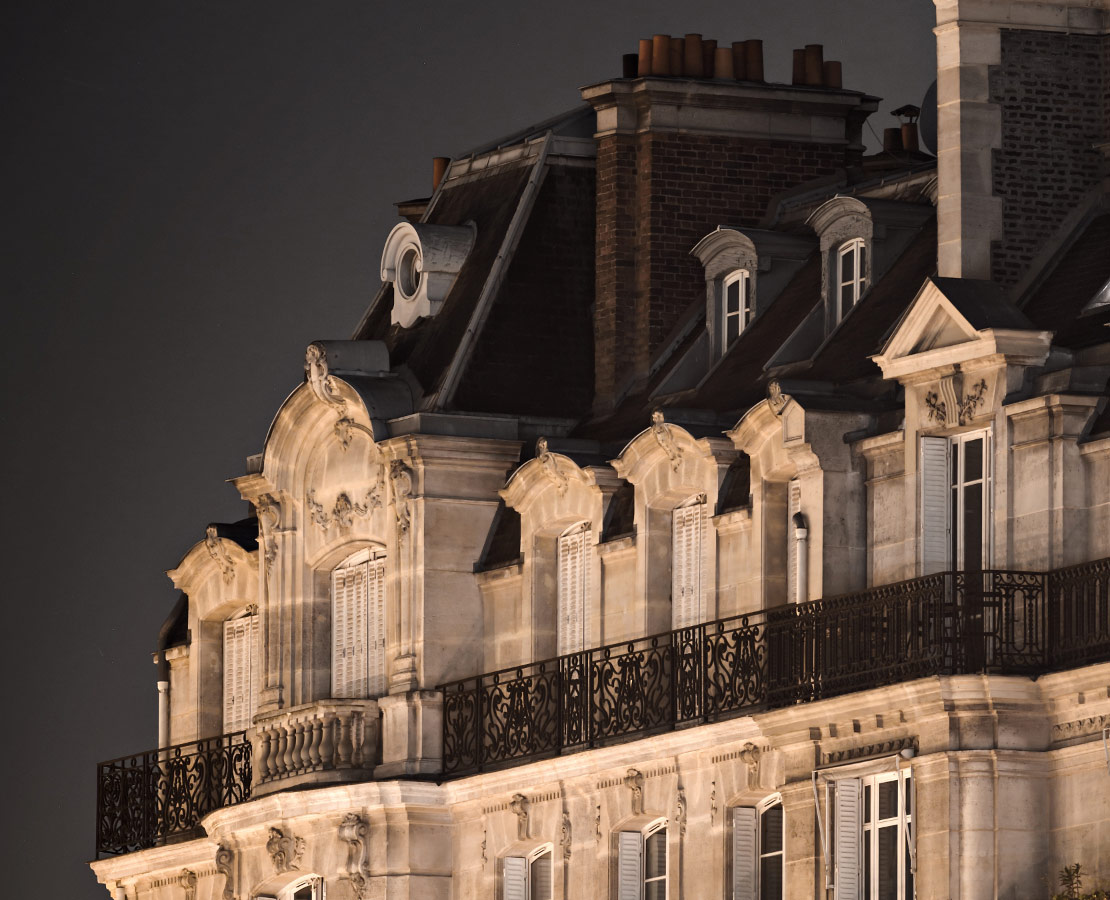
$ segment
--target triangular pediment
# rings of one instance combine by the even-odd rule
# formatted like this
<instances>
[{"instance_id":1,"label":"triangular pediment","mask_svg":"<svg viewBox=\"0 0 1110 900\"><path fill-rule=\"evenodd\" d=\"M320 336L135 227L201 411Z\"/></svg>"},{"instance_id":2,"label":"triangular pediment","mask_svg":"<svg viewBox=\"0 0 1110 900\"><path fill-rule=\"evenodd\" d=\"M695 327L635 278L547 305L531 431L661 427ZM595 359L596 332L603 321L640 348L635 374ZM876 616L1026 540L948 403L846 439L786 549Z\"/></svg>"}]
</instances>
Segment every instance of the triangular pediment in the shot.
<instances>
[{"instance_id":1,"label":"triangular pediment","mask_svg":"<svg viewBox=\"0 0 1110 900\"><path fill-rule=\"evenodd\" d=\"M932 312L930 318L917 334L917 338L909 352L910 355L963 343L977 338L974 331L969 332L969 324L958 315L954 316L949 310L938 305Z\"/></svg>"}]
</instances>

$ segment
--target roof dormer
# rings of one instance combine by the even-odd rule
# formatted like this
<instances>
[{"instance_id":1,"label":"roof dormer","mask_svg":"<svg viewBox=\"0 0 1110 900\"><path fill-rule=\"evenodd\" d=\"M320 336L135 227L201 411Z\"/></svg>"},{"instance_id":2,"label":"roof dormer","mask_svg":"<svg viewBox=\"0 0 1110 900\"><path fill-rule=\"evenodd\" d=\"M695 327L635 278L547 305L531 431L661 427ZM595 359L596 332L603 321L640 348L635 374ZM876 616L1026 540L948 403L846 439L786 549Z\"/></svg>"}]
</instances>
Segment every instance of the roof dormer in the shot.
<instances>
[{"instance_id":1,"label":"roof dormer","mask_svg":"<svg viewBox=\"0 0 1110 900\"><path fill-rule=\"evenodd\" d=\"M459 226L420 224L403 222L394 227L385 241L381 263L381 279L394 285L393 323L408 328L419 318L433 316L438 313L475 242L476 227L473 222Z\"/></svg>"}]
</instances>

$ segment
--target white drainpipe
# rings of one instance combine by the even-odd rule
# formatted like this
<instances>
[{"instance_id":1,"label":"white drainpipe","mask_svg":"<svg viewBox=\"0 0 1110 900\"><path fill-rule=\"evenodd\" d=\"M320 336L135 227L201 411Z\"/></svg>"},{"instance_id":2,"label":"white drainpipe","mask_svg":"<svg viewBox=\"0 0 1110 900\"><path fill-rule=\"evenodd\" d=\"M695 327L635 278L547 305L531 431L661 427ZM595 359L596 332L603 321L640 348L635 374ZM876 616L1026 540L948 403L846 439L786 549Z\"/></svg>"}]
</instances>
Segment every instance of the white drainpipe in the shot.
<instances>
[{"instance_id":1,"label":"white drainpipe","mask_svg":"<svg viewBox=\"0 0 1110 900\"><path fill-rule=\"evenodd\" d=\"M799 512L792 517L796 545L795 560L796 567L795 578L795 597L791 598L793 602L805 602L808 598L808 532L806 520L803 514Z\"/></svg>"},{"instance_id":2,"label":"white drainpipe","mask_svg":"<svg viewBox=\"0 0 1110 900\"><path fill-rule=\"evenodd\" d=\"M158 700L158 745L160 749L168 746L170 742L170 728L169 681L158 680L157 684Z\"/></svg>"}]
</instances>

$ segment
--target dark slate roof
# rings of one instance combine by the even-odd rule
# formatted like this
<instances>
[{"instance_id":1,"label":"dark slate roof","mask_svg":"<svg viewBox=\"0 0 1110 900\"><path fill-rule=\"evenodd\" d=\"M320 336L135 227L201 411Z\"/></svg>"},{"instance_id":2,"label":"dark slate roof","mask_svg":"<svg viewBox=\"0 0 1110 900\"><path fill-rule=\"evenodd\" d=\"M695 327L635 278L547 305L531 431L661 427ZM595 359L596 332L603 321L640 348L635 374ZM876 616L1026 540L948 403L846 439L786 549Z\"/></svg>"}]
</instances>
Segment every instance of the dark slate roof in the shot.
<instances>
[{"instance_id":1,"label":"dark slate roof","mask_svg":"<svg viewBox=\"0 0 1110 900\"><path fill-rule=\"evenodd\" d=\"M606 542L635 532L634 518L635 502L635 493L634 486L629 482L623 480L611 501L604 520L601 541Z\"/></svg>"},{"instance_id":2,"label":"dark slate roof","mask_svg":"<svg viewBox=\"0 0 1110 900\"><path fill-rule=\"evenodd\" d=\"M258 517L249 517L233 523L210 523L208 528L215 528L217 537L230 539L248 552L258 549Z\"/></svg>"},{"instance_id":3,"label":"dark slate roof","mask_svg":"<svg viewBox=\"0 0 1110 900\"><path fill-rule=\"evenodd\" d=\"M482 552L474 567L476 572L489 570L516 563L520 560L521 518L519 512L509 507L501 500L499 504Z\"/></svg>"},{"instance_id":4,"label":"dark slate roof","mask_svg":"<svg viewBox=\"0 0 1110 900\"><path fill-rule=\"evenodd\" d=\"M1023 311L1038 329L1055 331L1054 343L1075 349L1110 340L1110 329L1103 323L1110 322L1110 307L1084 314L1083 310L1110 279L1110 215L1102 215L1092 220L1081 235L1063 255L1051 273L1024 305Z\"/></svg>"},{"instance_id":5,"label":"dark slate roof","mask_svg":"<svg viewBox=\"0 0 1110 900\"><path fill-rule=\"evenodd\" d=\"M932 277L932 281L975 330L994 328L1005 329L1032 330L1036 327L1020 309L1009 300L1004 288L994 282L973 279Z\"/></svg>"},{"instance_id":6,"label":"dark slate roof","mask_svg":"<svg viewBox=\"0 0 1110 900\"><path fill-rule=\"evenodd\" d=\"M751 501L750 476L750 457L745 453L741 453L736 460L732 463L727 471L722 485L716 512L721 513L749 506Z\"/></svg>"}]
</instances>

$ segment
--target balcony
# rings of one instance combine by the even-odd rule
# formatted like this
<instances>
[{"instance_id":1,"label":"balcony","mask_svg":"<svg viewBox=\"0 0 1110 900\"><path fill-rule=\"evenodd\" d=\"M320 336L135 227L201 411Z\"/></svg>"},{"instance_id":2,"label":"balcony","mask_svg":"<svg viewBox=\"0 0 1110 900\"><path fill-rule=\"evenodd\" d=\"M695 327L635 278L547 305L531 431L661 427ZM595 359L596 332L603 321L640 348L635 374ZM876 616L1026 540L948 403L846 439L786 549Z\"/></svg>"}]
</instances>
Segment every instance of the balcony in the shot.
<instances>
[{"instance_id":1,"label":"balcony","mask_svg":"<svg viewBox=\"0 0 1110 900\"><path fill-rule=\"evenodd\" d=\"M788 605L533 663L442 685L444 777L456 777L688 726L929 676L981 673L1031 675L1110 660L1110 558L1047 572L1002 571L946 572L810 603Z\"/></svg>"}]
</instances>

